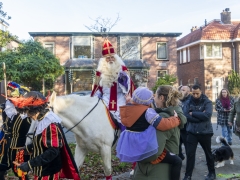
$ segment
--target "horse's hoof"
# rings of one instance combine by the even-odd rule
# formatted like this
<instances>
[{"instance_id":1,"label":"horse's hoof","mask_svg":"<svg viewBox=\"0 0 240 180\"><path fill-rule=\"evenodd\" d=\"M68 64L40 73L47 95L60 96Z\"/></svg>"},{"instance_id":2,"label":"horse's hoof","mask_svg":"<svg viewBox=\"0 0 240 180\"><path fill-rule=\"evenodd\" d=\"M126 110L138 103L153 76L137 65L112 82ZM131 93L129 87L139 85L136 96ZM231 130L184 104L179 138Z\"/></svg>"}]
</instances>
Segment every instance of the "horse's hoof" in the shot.
<instances>
[{"instance_id":1,"label":"horse's hoof","mask_svg":"<svg viewBox=\"0 0 240 180\"><path fill-rule=\"evenodd\" d=\"M134 169L130 172L130 176L133 176L134 174Z\"/></svg>"}]
</instances>

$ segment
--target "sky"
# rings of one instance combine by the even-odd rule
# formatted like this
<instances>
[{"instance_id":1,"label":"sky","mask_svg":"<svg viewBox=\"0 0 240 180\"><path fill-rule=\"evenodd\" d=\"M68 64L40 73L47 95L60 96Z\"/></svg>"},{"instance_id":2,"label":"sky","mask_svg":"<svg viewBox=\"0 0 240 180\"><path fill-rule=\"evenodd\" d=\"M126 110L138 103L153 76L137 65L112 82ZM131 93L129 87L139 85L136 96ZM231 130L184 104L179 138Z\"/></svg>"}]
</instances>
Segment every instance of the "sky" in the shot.
<instances>
[{"instance_id":1,"label":"sky","mask_svg":"<svg viewBox=\"0 0 240 180\"><path fill-rule=\"evenodd\" d=\"M20 40L31 38L28 32L90 32L85 26L89 26L94 24L93 20L100 16L104 18L110 18L113 22L117 17L119 13L120 19L117 25L112 28L111 32L178 32L183 34L178 39L188 34L193 26L200 26L204 24L205 18L208 22L214 19L220 19L220 13L226 8L230 8L232 19L240 19L240 0L110 0L112 1L106 0L0 0L3 4L2 10L8 13L13 18L7 22L10 24L9 31L13 34L18 36Z\"/></svg>"}]
</instances>

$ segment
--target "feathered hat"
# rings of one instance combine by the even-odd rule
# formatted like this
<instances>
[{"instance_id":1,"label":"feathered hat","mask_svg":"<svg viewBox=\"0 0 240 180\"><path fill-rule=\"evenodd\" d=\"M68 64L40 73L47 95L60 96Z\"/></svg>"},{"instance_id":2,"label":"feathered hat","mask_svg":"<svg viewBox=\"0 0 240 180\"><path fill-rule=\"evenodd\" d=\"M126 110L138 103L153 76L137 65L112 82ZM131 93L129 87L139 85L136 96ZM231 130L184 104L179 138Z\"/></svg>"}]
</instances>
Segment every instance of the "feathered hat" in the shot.
<instances>
[{"instance_id":1,"label":"feathered hat","mask_svg":"<svg viewBox=\"0 0 240 180\"><path fill-rule=\"evenodd\" d=\"M36 91L29 91L31 92L27 92L23 97L17 98L9 98L9 99L14 105L16 107L20 109L27 109L41 106L46 104L47 102L48 104L49 95L46 97L43 96L40 92Z\"/></svg>"},{"instance_id":2,"label":"feathered hat","mask_svg":"<svg viewBox=\"0 0 240 180\"><path fill-rule=\"evenodd\" d=\"M11 96L14 97L19 97L20 93L19 92L20 85L15 82L12 81L7 84L7 88L11 90Z\"/></svg>"},{"instance_id":3,"label":"feathered hat","mask_svg":"<svg viewBox=\"0 0 240 180\"><path fill-rule=\"evenodd\" d=\"M14 90L14 89L19 88L20 88L20 85L15 82L12 81L8 83L7 86L8 87Z\"/></svg>"},{"instance_id":4,"label":"feathered hat","mask_svg":"<svg viewBox=\"0 0 240 180\"><path fill-rule=\"evenodd\" d=\"M105 39L103 43L102 50L102 54L104 57L108 56L116 54L115 53L115 51L112 45L108 39Z\"/></svg>"}]
</instances>

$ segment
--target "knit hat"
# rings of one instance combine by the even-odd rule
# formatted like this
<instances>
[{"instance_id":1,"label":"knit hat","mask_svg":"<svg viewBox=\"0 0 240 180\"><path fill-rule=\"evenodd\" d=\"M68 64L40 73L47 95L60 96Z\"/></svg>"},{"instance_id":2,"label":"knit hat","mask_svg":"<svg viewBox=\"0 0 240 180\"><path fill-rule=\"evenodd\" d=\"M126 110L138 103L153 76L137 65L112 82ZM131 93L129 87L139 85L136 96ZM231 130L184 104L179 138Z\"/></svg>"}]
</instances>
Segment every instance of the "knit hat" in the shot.
<instances>
[{"instance_id":1,"label":"knit hat","mask_svg":"<svg viewBox=\"0 0 240 180\"><path fill-rule=\"evenodd\" d=\"M150 105L152 103L153 99L153 92L148 89L149 88L143 87L139 87L133 92L133 96L132 97L134 102L138 104L146 105Z\"/></svg>"},{"instance_id":2,"label":"knit hat","mask_svg":"<svg viewBox=\"0 0 240 180\"><path fill-rule=\"evenodd\" d=\"M115 53L114 49L112 45L108 39L105 39L103 43L102 50L102 54L104 57L112 55L116 54Z\"/></svg>"}]
</instances>

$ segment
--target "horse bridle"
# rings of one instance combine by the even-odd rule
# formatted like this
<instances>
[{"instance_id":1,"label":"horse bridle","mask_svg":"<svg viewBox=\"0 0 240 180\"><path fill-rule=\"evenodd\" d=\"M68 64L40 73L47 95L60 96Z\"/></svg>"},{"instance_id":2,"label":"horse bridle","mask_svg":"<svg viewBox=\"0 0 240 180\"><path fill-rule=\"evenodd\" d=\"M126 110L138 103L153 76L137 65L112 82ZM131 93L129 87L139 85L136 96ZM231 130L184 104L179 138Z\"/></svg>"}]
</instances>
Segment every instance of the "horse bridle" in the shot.
<instances>
[{"instance_id":1,"label":"horse bridle","mask_svg":"<svg viewBox=\"0 0 240 180\"><path fill-rule=\"evenodd\" d=\"M74 128L82 121L95 109L98 104L100 100L100 99L99 97L98 101L88 113L76 124L65 132L65 134L72 130ZM53 113L54 111L54 107L52 106L49 107L52 109Z\"/></svg>"}]
</instances>

